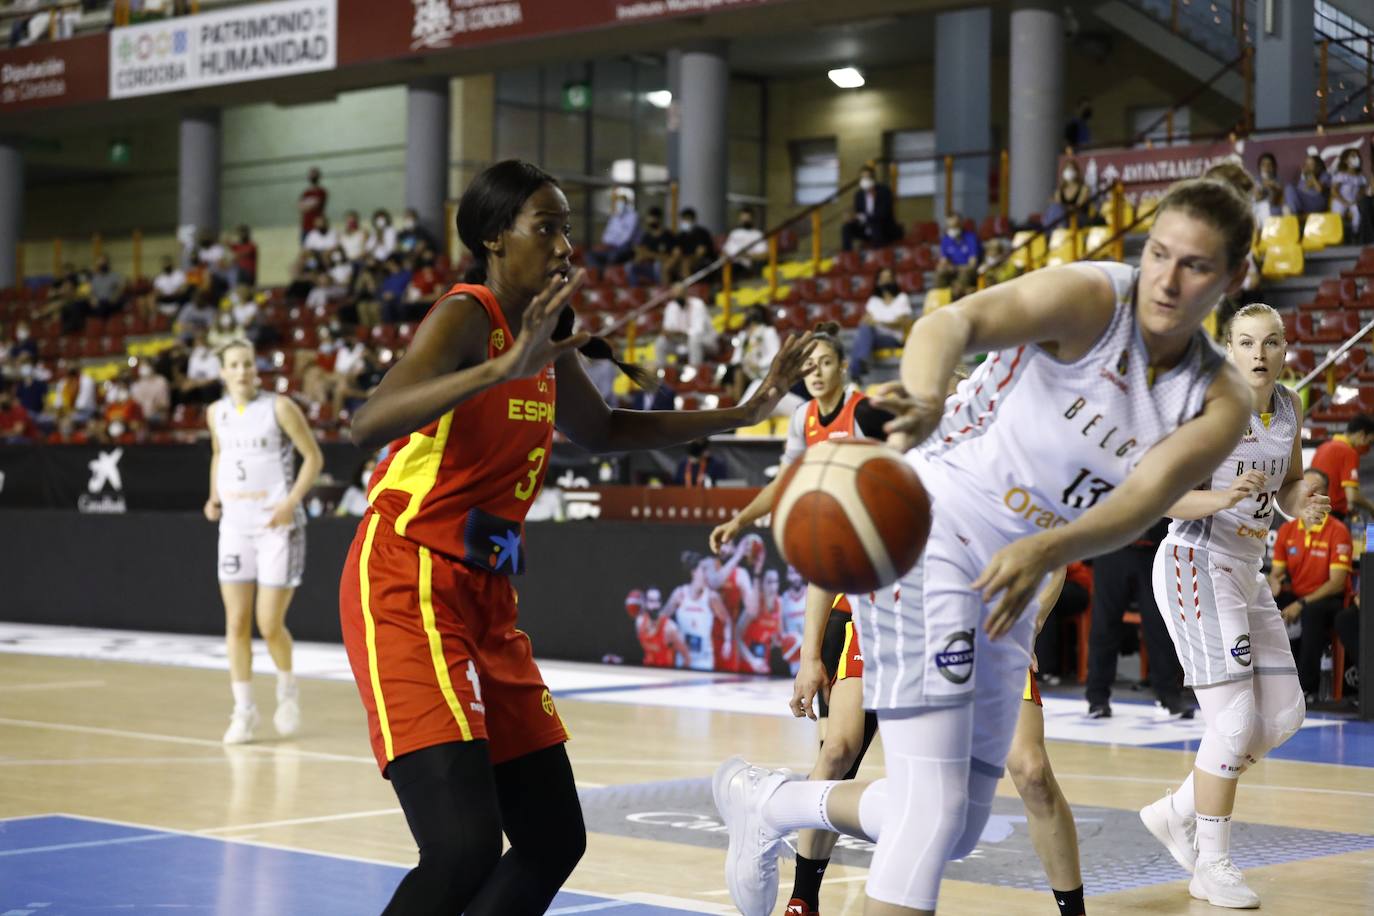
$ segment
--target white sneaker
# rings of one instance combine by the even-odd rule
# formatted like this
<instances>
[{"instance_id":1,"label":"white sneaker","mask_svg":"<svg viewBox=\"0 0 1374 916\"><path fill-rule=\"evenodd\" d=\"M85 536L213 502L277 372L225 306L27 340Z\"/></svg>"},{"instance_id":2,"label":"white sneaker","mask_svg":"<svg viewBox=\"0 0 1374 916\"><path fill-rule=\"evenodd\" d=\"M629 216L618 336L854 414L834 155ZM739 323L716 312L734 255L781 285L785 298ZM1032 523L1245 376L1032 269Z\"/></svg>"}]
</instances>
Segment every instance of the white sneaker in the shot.
<instances>
[{"instance_id":1,"label":"white sneaker","mask_svg":"<svg viewBox=\"0 0 1374 916\"><path fill-rule=\"evenodd\" d=\"M778 853L783 834L766 825L762 817L762 807L778 786L793 776L789 773L750 765L742 757L736 756L723 763L715 773L712 786L715 804L728 830L729 842L726 864L726 882L733 901L743 916L769 916L775 907L778 889Z\"/></svg>"},{"instance_id":2,"label":"white sneaker","mask_svg":"<svg viewBox=\"0 0 1374 916\"><path fill-rule=\"evenodd\" d=\"M292 737L299 732L301 720L298 690L293 690L288 693L279 697L273 719L275 730L282 737Z\"/></svg>"},{"instance_id":3,"label":"white sneaker","mask_svg":"<svg viewBox=\"0 0 1374 916\"><path fill-rule=\"evenodd\" d=\"M1208 901L1212 906L1247 909L1260 907L1260 897L1246 884L1241 872L1228 857L1198 863L1188 889L1192 897Z\"/></svg>"},{"instance_id":4,"label":"white sneaker","mask_svg":"<svg viewBox=\"0 0 1374 916\"><path fill-rule=\"evenodd\" d=\"M230 725L224 734L222 740L224 744L241 744L250 742L253 738L253 733L260 720L259 714L255 706L243 708L236 707L231 715Z\"/></svg>"},{"instance_id":5,"label":"white sneaker","mask_svg":"<svg viewBox=\"0 0 1374 916\"><path fill-rule=\"evenodd\" d=\"M1178 814L1172 806L1172 794L1169 790L1163 798L1141 809L1140 818L1148 830L1167 850L1178 864L1190 873L1194 872L1197 857L1196 842L1196 823L1195 818Z\"/></svg>"}]
</instances>

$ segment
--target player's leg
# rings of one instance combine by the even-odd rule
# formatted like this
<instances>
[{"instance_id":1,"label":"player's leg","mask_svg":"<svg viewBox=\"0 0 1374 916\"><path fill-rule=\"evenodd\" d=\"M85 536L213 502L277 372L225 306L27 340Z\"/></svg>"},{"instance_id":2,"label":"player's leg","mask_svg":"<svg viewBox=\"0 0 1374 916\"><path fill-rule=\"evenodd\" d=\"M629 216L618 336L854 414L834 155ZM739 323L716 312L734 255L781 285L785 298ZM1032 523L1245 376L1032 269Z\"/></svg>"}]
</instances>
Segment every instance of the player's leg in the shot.
<instances>
[{"instance_id":1,"label":"player's leg","mask_svg":"<svg viewBox=\"0 0 1374 916\"><path fill-rule=\"evenodd\" d=\"M305 533L303 528L278 528L270 530L259 537L258 564L259 578L256 607L257 626L277 669L276 710L274 714L274 725L280 736L289 737L299 732L300 722L299 694L293 668L293 639L285 624L286 615L295 590L302 578L304 565Z\"/></svg>"},{"instance_id":2,"label":"player's leg","mask_svg":"<svg viewBox=\"0 0 1374 916\"><path fill-rule=\"evenodd\" d=\"M1255 573L1260 585L1249 613L1251 654L1253 659L1255 695L1260 727L1248 754L1256 762L1288 740L1301 726L1305 718L1306 707L1285 626L1271 593L1260 574Z\"/></svg>"},{"instance_id":3,"label":"player's leg","mask_svg":"<svg viewBox=\"0 0 1374 916\"><path fill-rule=\"evenodd\" d=\"M1193 706L1183 698L1182 673L1166 623L1158 608L1152 581L1153 555L1144 550L1134 549L1130 551L1135 568L1134 579L1134 592L1141 619L1143 641L1148 652L1149 666L1149 680L1158 700L1171 715L1190 720L1194 715Z\"/></svg>"},{"instance_id":4,"label":"player's leg","mask_svg":"<svg viewBox=\"0 0 1374 916\"><path fill-rule=\"evenodd\" d=\"M405 916L470 912L469 904L493 874L501 854L501 815L486 741L444 743L402 755L391 762L387 771L419 850L419 863L406 874L382 916Z\"/></svg>"},{"instance_id":5,"label":"player's leg","mask_svg":"<svg viewBox=\"0 0 1374 916\"><path fill-rule=\"evenodd\" d=\"M1045 744L1043 711L1034 681L1030 678L1026 689L1032 695L1023 699L1006 767L1025 807L1032 843L1045 871L1062 916L1077 916L1084 913L1082 876L1080 867L1077 834L1072 812L1053 772Z\"/></svg>"},{"instance_id":6,"label":"player's leg","mask_svg":"<svg viewBox=\"0 0 1374 916\"><path fill-rule=\"evenodd\" d=\"M1121 620L1130 597L1129 559L1123 550L1094 558L1093 569L1093 586L1089 643L1089 663L1086 693L1090 717L1105 717L1111 714L1109 700L1117 669L1117 658L1120 646Z\"/></svg>"},{"instance_id":7,"label":"player's leg","mask_svg":"<svg viewBox=\"0 0 1374 916\"><path fill-rule=\"evenodd\" d=\"M225 638L234 706L229 727L223 737L224 743L235 744L251 741L259 719L252 695L252 624L256 577L256 549L251 536L225 530L221 526L218 542L218 570L220 589L225 611Z\"/></svg>"}]
</instances>

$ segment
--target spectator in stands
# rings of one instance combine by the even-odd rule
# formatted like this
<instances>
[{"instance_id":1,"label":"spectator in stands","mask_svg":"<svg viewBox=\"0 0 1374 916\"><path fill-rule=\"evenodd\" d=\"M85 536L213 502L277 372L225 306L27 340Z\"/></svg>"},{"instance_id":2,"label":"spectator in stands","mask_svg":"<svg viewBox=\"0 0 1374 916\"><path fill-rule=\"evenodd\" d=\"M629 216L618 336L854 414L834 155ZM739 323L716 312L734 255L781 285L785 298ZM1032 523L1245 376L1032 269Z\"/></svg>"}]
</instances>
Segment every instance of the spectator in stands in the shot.
<instances>
[{"instance_id":1,"label":"spectator in stands","mask_svg":"<svg viewBox=\"0 0 1374 916\"><path fill-rule=\"evenodd\" d=\"M373 242L373 238L366 225L361 223L358 212L354 210L350 210L345 213L343 230L339 233L339 244L348 262L352 265L360 265Z\"/></svg>"},{"instance_id":2,"label":"spectator in stands","mask_svg":"<svg viewBox=\"0 0 1374 916\"><path fill-rule=\"evenodd\" d=\"M436 248L436 242L424 227L420 224L417 211L413 208L407 208L400 222L396 238L396 246L399 251L408 254L416 254L423 248L427 247L432 250Z\"/></svg>"},{"instance_id":3,"label":"spectator in stands","mask_svg":"<svg viewBox=\"0 0 1374 916\"><path fill-rule=\"evenodd\" d=\"M47 444L54 445L83 445L88 443L89 439L84 428L84 424L71 414L57 417L54 429L46 439Z\"/></svg>"},{"instance_id":4,"label":"spectator in stands","mask_svg":"<svg viewBox=\"0 0 1374 916\"><path fill-rule=\"evenodd\" d=\"M398 254L394 254L386 261L386 274L379 286L380 311L382 321L389 323L396 323L404 320L406 295L413 272L411 262Z\"/></svg>"},{"instance_id":5,"label":"spectator in stands","mask_svg":"<svg viewBox=\"0 0 1374 916\"><path fill-rule=\"evenodd\" d=\"M317 331L317 343L313 350L297 350L296 372L302 396L312 405L321 405L334 402L336 382L334 370L340 345L330 325L321 325Z\"/></svg>"},{"instance_id":6,"label":"spectator in stands","mask_svg":"<svg viewBox=\"0 0 1374 916\"><path fill-rule=\"evenodd\" d=\"M352 283L354 270L353 265L342 245L341 246L329 252L327 256L328 262L328 271L332 286L340 287L346 290Z\"/></svg>"},{"instance_id":7,"label":"spectator in stands","mask_svg":"<svg viewBox=\"0 0 1374 916\"><path fill-rule=\"evenodd\" d=\"M404 311L404 320L420 321L428 311L430 306L442 291L435 252L423 245L414 256L415 267L406 290L406 298L407 307Z\"/></svg>"},{"instance_id":8,"label":"spectator in stands","mask_svg":"<svg viewBox=\"0 0 1374 916\"><path fill-rule=\"evenodd\" d=\"M700 367L708 355L714 355L717 348L717 336L709 307L699 296L691 295L689 290L680 283L673 288L673 297L664 307L661 332L655 343L656 358L659 365L667 364L669 356L686 357L688 364Z\"/></svg>"},{"instance_id":9,"label":"spectator in stands","mask_svg":"<svg viewBox=\"0 0 1374 916\"><path fill-rule=\"evenodd\" d=\"M1296 215L1301 223L1308 213L1328 212L1331 186L1330 176L1321 157L1314 152L1307 156L1299 176L1285 189L1285 205L1289 213Z\"/></svg>"},{"instance_id":10,"label":"spectator in stands","mask_svg":"<svg viewBox=\"0 0 1374 916\"><path fill-rule=\"evenodd\" d=\"M138 402L132 398L127 376L121 375L110 384L103 416L110 437L121 444L128 444L140 440L146 430L145 417Z\"/></svg>"},{"instance_id":11,"label":"spectator in stands","mask_svg":"<svg viewBox=\"0 0 1374 916\"><path fill-rule=\"evenodd\" d=\"M1065 163L1061 171L1060 179L1046 209L1043 222L1046 227L1067 227L1073 215L1077 214L1080 227L1095 222L1091 190L1083 180L1081 167L1076 159L1069 158Z\"/></svg>"},{"instance_id":12,"label":"spectator in stands","mask_svg":"<svg viewBox=\"0 0 1374 916\"><path fill-rule=\"evenodd\" d=\"M1257 225L1262 227L1264 220L1272 216L1281 216L1285 212L1284 197L1284 189L1278 177L1278 167L1276 157L1271 153L1267 152L1260 155L1258 162L1259 175L1253 194L1253 213Z\"/></svg>"},{"instance_id":13,"label":"spectator in stands","mask_svg":"<svg viewBox=\"0 0 1374 916\"><path fill-rule=\"evenodd\" d=\"M361 367L344 379L343 383L336 391L337 402L342 409L354 410L368 397L380 382L386 371L376 350L371 341L362 341Z\"/></svg>"},{"instance_id":14,"label":"spectator in stands","mask_svg":"<svg viewBox=\"0 0 1374 916\"><path fill-rule=\"evenodd\" d=\"M174 330L183 340L188 340L194 336L197 330L207 333L214 323L218 313L213 294L206 290L199 290L185 306L178 313L174 323Z\"/></svg>"},{"instance_id":15,"label":"spectator in stands","mask_svg":"<svg viewBox=\"0 0 1374 916\"><path fill-rule=\"evenodd\" d=\"M61 361L58 366L58 371L49 400L51 412L59 418L70 415L80 423L87 421L95 412L98 406L97 395L97 387L94 380L77 366Z\"/></svg>"},{"instance_id":16,"label":"spectator in stands","mask_svg":"<svg viewBox=\"0 0 1374 916\"><path fill-rule=\"evenodd\" d=\"M117 313L123 308L126 285L123 277L117 272L111 269L109 258L102 255L96 262L91 281L91 314L101 318L106 318Z\"/></svg>"},{"instance_id":17,"label":"spectator in stands","mask_svg":"<svg viewBox=\"0 0 1374 916\"><path fill-rule=\"evenodd\" d=\"M213 351L218 351L229 343L246 338L243 330L237 322L231 307L221 308L218 312L207 335L207 344Z\"/></svg>"},{"instance_id":18,"label":"spectator in stands","mask_svg":"<svg viewBox=\"0 0 1374 916\"><path fill-rule=\"evenodd\" d=\"M1064 135L1065 146L1073 150L1081 149L1091 145L1091 135L1090 124L1093 114L1091 103L1087 97L1080 97L1075 108L1075 113L1065 126Z\"/></svg>"},{"instance_id":19,"label":"spectator in stands","mask_svg":"<svg viewBox=\"0 0 1374 916\"><path fill-rule=\"evenodd\" d=\"M579 358L584 370L606 403L613 407L617 406L618 399L615 393L616 380L619 376L619 370L611 360L591 359L580 353Z\"/></svg>"},{"instance_id":20,"label":"spectator in stands","mask_svg":"<svg viewBox=\"0 0 1374 916\"><path fill-rule=\"evenodd\" d=\"M32 359L36 360L39 352L36 340L33 339L28 322L21 320L15 324L14 341L8 348L8 355L10 359L18 360L22 355L26 354Z\"/></svg>"},{"instance_id":21,"label":"spectator in stands","mask_svg":"<svg viewBox=\"0 0 1374 916\"><path fill-rule=\"evenodd\" d=\"M1359 148L1350 148L1341 154L1337 170L1331 181L1331 211L1341 216L1346 227L1345 238L1352 241L1359 237L1361 228L1361 199L1367 196L1370 184L1362 168L1362 160Z\"/></svg>"},{"instance_id":22,"label":"spectator in stands","mask_svg":"<svg viewBox=\"0 0 1374 916\"><path fill-rule=\"evenodd\" d=\"M736 275L748 277L757 274L759 262L768 257L768 250L763 233L755 224L755 213L751 206L743 206L737 216L737 225L727 236L723 246L723 254L731 259Z\"/></svg>"},{"instance_id":23,"label":"spectator in stands","mask_svg":"<svg viewBox=\"0 0 1374 916\"><path fill-rule=\"evenodd\" d=\"M54 5L48 9L37 9L44 4L36 0L21 0L12 5L17 9L36 9L32 15L17 17L11 21L10 47L23 47L51 39L63 40L73 37L82 13L77 7L63 8Z\"/></svg>"},{"instance_id":24,"label":"spectator in stands","mask_svg":"<svg viewBox=\"0 0 1374 916\"><path fill-rule=\"evenodd\" d=\"M136 371L137 378L130 384L130 395L139 406L148 423L156 428L166 424L171 406L171 389L167 378L156 372L151 362L146 359L140 359Z\"/></svg>"},{"instance_id":25,"label":"spectator in stands","mask_svg":"<svg viewBox=\"0 0 1374 916\"><path fill-rule=\"evenodd\" d=\"M207 332L202 328L196 328L193 332L193 340L188 356L184 375L177 380L175 399L177 403L211 404L220 397L222 386L220 376L221 361L213 349L208 345Z\"/></svg>"},{"instance_id":26,"label":"spectator in stands","mask_svg":"<svg viewBox=\"0 0 1374 916\"><path fill-rule=\"evenodd\" d=\"M588 250L586 256L587 264L599 271L610 265L622 264L632 259L640 234L638 214L633 205L628 189L614 189L611 196L612 211L603 230L600 244Z\"/></svg>"},{"instance_id":27,"label":"spectator in stands","mask_svg":"<svg viewBox=\"0 0 1374 916\"><path fill-rule=\"evenodd\" d=\"M328 270L322 269L315 272L312 285L304 301L304 306L322 317L327 311L330 303L337 301L346 294L347 286L336 282Z\"/></svg>"},{"instance_id":28,"label":"spectator in stands","mask_svg":"<svg viewBox=\"0 0 1374 916\"><path fill-rule=\"evenodd\" d=\"M390 213L385 209L379 209L374 212L372 219L373 231L372 236L371 253L378 262L384 262L395 252L397 245L397 234Z\"/></svg>"},{"instance_id":29,"label":"spectator in stands","mask_svg":"<svg viewBox=\"0 0 1374 916\"><path fill-rule=\"evenodd\" d=\"M356 314L355 320L358 325L370 328L376 326L381 320L380 288L382 271L376 259L369 253L355 279L351 292L351 296Z\"/></svg>"},{"instance_id":30,"label":"spectator in stands","mask_svg":"<svg viewBox=\"0 0 1374 916\"><path fill-rule=\"evenodd\" d=\"M877 181L875 169L867 164L861 169L859 187L854 193L852 215L841 227L842 250L851 251L856 242L865 242L874 247L884 247L902 237L902 231L895 218L894 203L892 192L886 185Z\"/></svg>"},{"instance_id":31,"label":"spectator in stands","mask_svg":"<svg viewBox=\"0 0 1374 916\"><path fill-rule=\"evenodd\" d=\"M197 242L195 253L194 262L211 274L227 272L227 251L214 232L205 229L200 235Z\"/></svg>"},{"instance_id":32,"label":"spectator in stands","mask_svg":"<svg viewBox=\"0 0 1374 916\"><path fill-rule=\"evenodd\" d=\"M12 382L4 381L0 383L0 443L9 444L23 443L32 439L36 434L37 430L27 409L15 399Z\"/></svg>"},{"instance_id":33,"label":"spectator in stands","mask_svg":"<svg viewBox=\"0 0 1374 916\"><path fill-rule=\"evenodd\" d=\"M251 287L256 285L257 271L258 249L252 238L250 226L240 224L237 228L237 238L230 247L233 265L233 275L228 283L232 286L243 284Z\"/></svg>"},{"instance_id":34,"label":"spectator in stands","mask_svg":"<svg viewBox=\"0 0 1374 916\"><path fill-rule=\"evenodd\" d=\"M679 486L696 487L709 487L727 478L729 472L724 462L710 454L710 443L708 439L701 439L689 443L687 447L687 456L680 461L674 473L673 483Z\"/></svg>"},{"instance_id":35,"label":"spectator in stands","mask_svg":"<svg viewBox=\"0 0 1374 916\"><path fill-rule=\"evenodd\" d=\"M190 291L185 273L176 266L175 259L169 256L163 256L159 273L152 280L152 289L144 300L142 311L146 317L152 318L157 312L174 318L189 297Z\"/></svg>"},{"instance_id":36,"label":"spectator in stands","mask_svg":"<svg viewBox=\"0 0 1374 916\"><path fill-rule=\"evenodd\" d=\"M850 375L854 382L861 383L868 373L873 352L877 349L900 348L903 344L915 318L913 308L907 293L898 286L895 273L889 268L881 268L875 279L873 294L869 297L850 352Z\"/></svg>"},{"instance_id":37,"label":"spectator in stands","mask_svg":"<svg viewBox=\"0 0 1374 916\"><path fill-rule=\"evenodd\" d=\"M1337 434L1317 448L1311 460L1312 467L1323 474L1329 482L1328 490L1333 516L1346 523L1354 510L1359 509L1374 515L1374 504L1362 494L1359 479L1360 458L1374 443L1374 416L1362 414L1349 421L1344 434Z\"/></svg>"},{"instance_id":38,"label":"spectator in stands","mask_svg":"<svg viewBox=\"0 0 1374 916\"><path fill-rule=\"evenodd\" d=\"M1329 642L1328 633L1337 614L1344 606L1348 597L1353 548L1349 529L1337 518L1328 515L1319 527L1310 528L1300 519L1289 520L1280 527L1275 543L1269 585L1286 623L1301 622L1301 634L1294 649L1301 686L1311 703L1319 688L1321 658ZM1324 473L1310 467L1303 475L1309 486L1326 487L1330 484Z\"/></svg>"},{"instance_id":39,"label":"spectator in stands","mask_svg":"<svg viewBox=\"0 0 1374 916\"><path fill-rule=\"evenodd\" d=\"M1022 269L1009 257L1010 247L1006 239L997 236L988 240L985 251L985 259L978 272L986 277L986 285L991 286L1008 281L1020 275Z\"/></svg>"},{"instance_id":40,"label":"spectator in stands","mask_svg":"<svg viewBox=\"0 0 1374 916\"><path fill-rule=\"evenodd\" d=\"M339 247L339 240L338 235L331 227L327 218L323 216L317 216L314 226L304 237L302 245L303 249L313 252L322 257L327 257L328 253Z\"/></svg>"},{"instance_id":41,"label":"spectator in stands","mask_svg":"<svg viewBox=\"0 0 1374 916\"><path fill-rule=\"evenodd\" d=\"M266 342L266 328L259 324L260 308L258 301L250 286L244 284L236 287L230 294L227 300L229 309L232 314L234 322L239 328L243 337L256 344Z\"/></svg>"},{"instance_id":42,"label":"spectator in stands","mask_svg":"<svg viewBox=\"0 0 1374 916\"><path fill-rule=\"evenodd\" d=\"M945 230L940 242L941 257L937 263L936 276L936 285L951 288L951 302L970 292L976 282L977 272L983 257L982 245L975 231L964 227L961 215L954 211L945 218Z\"/></svg>"},{"instance_id":43,"label":"spectator in stands","mask_svg":"<svg viewBox=\"0 0 1374 916\"><path fill-rule=\"evenodd\" d=\"M674 249L676 245L676 236L664 223L662 209L656 206L648 210L643 231L636 246L634 256L629 268L629 278L633 285L651 285L664 281L670 276L674 258Z\"/></svg>"},{"instance_id":44,"label":"spectator in stands","mask_svg":"<svg viewBox=\"0 0 1374 916\"><path fill-rule=\"evenodd\" d=\"M331 402L336 414L342 409L349 390L356 388L356 378L368 368L367 354L368 348L358 336L355 328L345 327L340 331L330 380Z\"/></svg>"},{"instance_id":45,"label":"spectator in stands","mask_svg":"<svg viewBox=\"0 0 1374 916\"><path fill-rule=\"evenodd\" d=\"M756 305L749 309L743 334L736 346L731 362L734 370L730 375L734 398L737 404L749 396L766 375L773 359L781 348L781 339L770 318L768 310L763 305Z\"/></svg>"},{"instance_id":46,"label":"spectator in stands","mask_svg":"<svg viewBox=\"0 0 1374 916\"><path fill-rule=\"evenodd\" d=\"M17 380L14 387L14 398L29 412L32 417L37 418L44 413L45 401L48 391L48 385L37 368L35 360L25 351L20 354L16 361L16 372Z\"/></svg>"},{"instance_id":47,"label":"spectator in stands","mask_svg":"<svg viewBox=\"0 0 1374 916\"><path fill-rule=\"evenodd\" d=\"M697 222L697 214L694 208L688 207L682 210L680 215L679 232L673 252L674 256L675 280L686 281L690 276L708 266L716 257L715 243L711 231Z\"/></svg>"},{"instance_id":48,"label":"spectator in stands","mask_svg":"<svg viewBox=\"0 0 1374 916\"><path fill-rule=\"evenodd\" d=\"M316 226L317 219L325 215L328 196L328 192L320 183L321 174L317 167L313 167L307 172L308 186L298 198L298 210L301 220L301 240Z\"/></svg>"}]
</instances>

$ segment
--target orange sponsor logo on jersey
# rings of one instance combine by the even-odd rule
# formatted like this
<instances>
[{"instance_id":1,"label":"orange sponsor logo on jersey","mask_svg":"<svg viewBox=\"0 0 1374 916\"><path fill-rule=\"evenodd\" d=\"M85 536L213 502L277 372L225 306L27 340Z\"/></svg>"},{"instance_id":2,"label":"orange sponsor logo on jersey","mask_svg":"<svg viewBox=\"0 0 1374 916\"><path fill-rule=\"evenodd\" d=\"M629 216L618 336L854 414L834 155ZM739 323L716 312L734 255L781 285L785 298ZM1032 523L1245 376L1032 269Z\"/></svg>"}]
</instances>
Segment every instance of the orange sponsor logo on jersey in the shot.
<instances>
[{"instance_id":1,"label":"orange sponsor logo on jersey","mask_svg":"<svg viewBox=\"0 0 1374 916\"><path fill-rule=\"evenodd\" d=\"M1038 505L1029 492L1016 486L1004 494L1004 504L1012 513L1021 517L1032 523L1043 530L1069 524L1068 520L1054 512L1051 508Z\"/></svg>"},{"instance_id":2,"label":"orange sponsor logo on jersey","mask_svg":"<svg viewBox=\"0 0 1374 916\"><path fill-rule=\"evenodd\" d=\"M1248 537L1260 540L1265 540L1268 534L1268 530L1248 527L1247 525L1241 524L1236 531L1237 537Z\"/></svg>"},{"instance_id":3,"label":"orange sponsor logo on jersey","mask_svg":"<svg viewBox=\"0 0 1374 916\"><path fill-rule=\"evenodd\" d=\"M545 401L517 398L510 398L508 404L508 419L517 421L532 422L547 422L551 424L554 422L554 404Z\"/></svg>"}]
</instances>

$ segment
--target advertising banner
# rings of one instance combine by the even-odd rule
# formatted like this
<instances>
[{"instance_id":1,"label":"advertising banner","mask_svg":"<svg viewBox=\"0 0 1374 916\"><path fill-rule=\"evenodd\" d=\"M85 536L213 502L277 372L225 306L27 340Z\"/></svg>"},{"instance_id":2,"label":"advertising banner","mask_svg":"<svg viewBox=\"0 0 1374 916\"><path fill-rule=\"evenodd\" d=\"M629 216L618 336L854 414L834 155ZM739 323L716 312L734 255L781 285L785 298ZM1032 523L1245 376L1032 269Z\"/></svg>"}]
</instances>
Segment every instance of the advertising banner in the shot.
<instances>
[{"instance_id":1,"label":"advertising banner","mask_svg":"<svg viewBox=\"0 0 1374 916\"><path fill-rule=\"evenodd\" d=\"M0 114L71 105L105 100L108 93L108 40L104 34L43 43L9 50L0 55Z\"/></svg>"},{"instance_id":2,"label":"advertising banner","mask_svg":"<svg viewBox=\"0 0 1374 916\"><path fill-rule=\"evenodd\" d=\"M339 0L341 21L339 63L343 65L387 59L448 48L469 47L503 41L534 38L598 28L718 12L777 3L785 0L570 0L415 0L381 3L376 0Z\"/></svg>"},{"instance_id":3,"label":"advertising banner","mask_svg":"<svg viewBox=\"0 0 1374 916\"><path fill-rule=\"evenodd\" d=\"M109 33L109 94L111 98L140 96L228 83L238 83L332 69L336 65L337 31L336 0L282 0L233 7L222 11L115 29Z\"/></svg>"}]
</instances>

